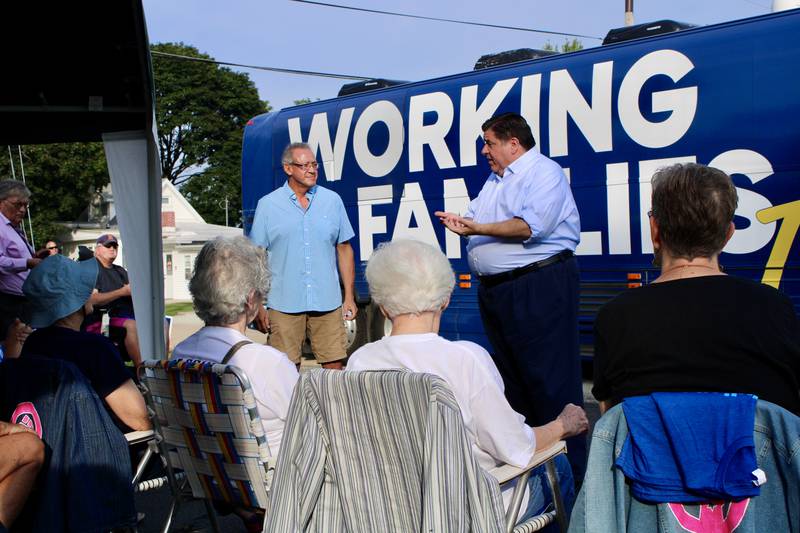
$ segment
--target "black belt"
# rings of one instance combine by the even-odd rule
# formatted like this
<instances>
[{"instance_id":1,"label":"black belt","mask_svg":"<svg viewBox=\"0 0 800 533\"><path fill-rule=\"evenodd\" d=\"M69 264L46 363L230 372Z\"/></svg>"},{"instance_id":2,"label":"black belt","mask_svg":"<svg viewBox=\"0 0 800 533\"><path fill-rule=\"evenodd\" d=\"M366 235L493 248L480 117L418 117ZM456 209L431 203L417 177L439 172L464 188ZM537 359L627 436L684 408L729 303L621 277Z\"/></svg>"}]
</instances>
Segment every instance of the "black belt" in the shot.
<instances>
[{"instance_id":1,"label":"black belt","mask_svg":"<svg viewBox=\"0 0 800 533\"><path fill-rule=\"evenodd\" d=\"M573 256L573 252L569 250L563 250L557 254L542 260L505 272L483 276L477 276L482 285L489 287L495 286L501 283L515 279L523 275L540 270L551 265L568 260Z\"/></svg>"}]
</instances>

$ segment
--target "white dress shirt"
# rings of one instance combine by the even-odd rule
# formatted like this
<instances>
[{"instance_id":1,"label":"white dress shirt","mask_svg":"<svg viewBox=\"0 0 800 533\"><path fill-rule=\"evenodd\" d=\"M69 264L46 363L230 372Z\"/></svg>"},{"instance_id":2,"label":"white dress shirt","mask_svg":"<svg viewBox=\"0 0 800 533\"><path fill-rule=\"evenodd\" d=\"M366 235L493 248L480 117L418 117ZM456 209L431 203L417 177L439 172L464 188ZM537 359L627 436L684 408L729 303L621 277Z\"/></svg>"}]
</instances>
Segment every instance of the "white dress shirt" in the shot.
<instances>
[{"instance_id":1,"label":"white dress shirt","mask_svg":"<svg viewBox=\"0 0 800 533\"><path fill-rule=\"evenodd\" d=\"M433 333L389 336L364 346L355 352L348 361L347 370L403 369L437 375L449 385L460 408L468 436L471 440L473 453L482 467L487 470L505 463L520 467L527 465L535 451L536 444L533 429L524 423L524 417L512 409L505 397L503 381L488 352L478 345L468 341L449 341ZM508 484L502 492L506 508L510 502L513 484ZM528 496L527 491L521 508L526 509Z\"/></svg>"}]
</instances>

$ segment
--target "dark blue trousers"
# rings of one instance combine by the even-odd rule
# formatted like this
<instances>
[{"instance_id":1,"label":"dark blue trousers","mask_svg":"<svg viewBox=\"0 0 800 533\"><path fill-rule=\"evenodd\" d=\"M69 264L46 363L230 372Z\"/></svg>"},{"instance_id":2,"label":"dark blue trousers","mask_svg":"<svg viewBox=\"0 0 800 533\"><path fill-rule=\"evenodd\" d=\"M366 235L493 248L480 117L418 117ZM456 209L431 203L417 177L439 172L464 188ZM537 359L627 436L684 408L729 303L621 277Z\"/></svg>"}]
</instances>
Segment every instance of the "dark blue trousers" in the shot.
<instances>
[{"instance_id":1,"label":"dark blue trousers","mask_svg":"<svg viewBox=\"0 0 800 533\"><path fill-rule=\"evenodd\" d=\"M480 312L485 331L494 349L492 356L504 380L506 397L513 409L524 415L529 426L539 426L554 420L567 403L583 405L578 329L579 278L577 260L574 257L492 286L481 285L478 291ZM568 455L577 486L581 485L586 465L586 435L567 439Z\"/></svg>"}]
</instances>

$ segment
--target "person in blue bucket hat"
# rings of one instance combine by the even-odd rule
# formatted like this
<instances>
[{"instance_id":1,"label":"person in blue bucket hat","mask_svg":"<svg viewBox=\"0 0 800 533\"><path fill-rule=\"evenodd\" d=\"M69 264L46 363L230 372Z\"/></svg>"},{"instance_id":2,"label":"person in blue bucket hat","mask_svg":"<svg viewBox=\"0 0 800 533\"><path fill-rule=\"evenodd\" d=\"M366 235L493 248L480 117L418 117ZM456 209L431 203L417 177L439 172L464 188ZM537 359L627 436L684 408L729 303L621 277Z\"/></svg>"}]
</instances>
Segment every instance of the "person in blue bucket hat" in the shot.
<instances>
[{"instance_id":1,"label":"person in blue bucket hat","mask_svg":"<svg viewBox=\"0 0 800 533\"><path fill-rule=\"evenodd\" d=\"M28 277L23 285L23 292L29 300L31 308L31 326L36 329L24 343L20 357L39 356L64 360L73 363L87 378L99 397L103 399L112 416L123 431L149 429L151 425L146 410L144 400L123 364L119 353L114 345L104 336L80 331L80 327L85 317L92 312L92 305L89 301L96 283L98 269L96 261L75 262L61 255L53 255L45 259Z\"/></svg>"}]
</instances>

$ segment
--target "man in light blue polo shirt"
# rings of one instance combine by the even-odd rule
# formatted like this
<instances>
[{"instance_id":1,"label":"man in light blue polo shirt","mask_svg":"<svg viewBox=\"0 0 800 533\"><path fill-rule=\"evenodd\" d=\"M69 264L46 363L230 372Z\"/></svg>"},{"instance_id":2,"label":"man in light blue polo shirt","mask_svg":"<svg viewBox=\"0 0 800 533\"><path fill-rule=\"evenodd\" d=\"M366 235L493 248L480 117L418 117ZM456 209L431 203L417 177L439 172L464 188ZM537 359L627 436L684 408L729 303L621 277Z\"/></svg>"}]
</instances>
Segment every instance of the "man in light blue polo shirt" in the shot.
<instances>
[{"instance_id":1,"label":"man in light blue polo shirt","mask_svg":"<svg viewBox=\"0 0 800 533\"><path fill-rule=\"evenodd\" d=\"M534 149L536 144L526 120L518 114L507 113L491 118L483 124L485 146L482 151L492 171L477 198L473 199L464 217L443 212L435 213L449 230L468 238L468 258L471 269L479 278L479 307L485 331L494 349L493 358L504 380L506 395L513 409L524 415L529 426L539 426L556 417L566 404L583 405L578 329L579 272L574 252L580 239L580 220L569 184L560 166ZM585 467L585 437L579 436L567 440L576 482L580 485Z\"/></svg>"},{"instance_id":2,"label":"man in light blue polo shirt","mask_svg":"<svg viewBox=\"0 0 800 533\"><path fill-rule=\"evenodd\" d=\"M345 335L342 319L353 320L357 312L354 289L354 254L349 241L354 235L341 198L334 192L317 185L318 164L310 147L304 143L292 143L284 150L281 161L288 180L282 187L261 198L257 206L250 237L254 243L268 249L273 281L267 302L268 314L263 312L257 320L263 328L269 327L268 344L287 354L292 361L299 365L302 345L308 333L313 353L323 367L341 369L346 356ZM344 288L344 300L340 291L339 274Z\"/></svg>"}]
</instances>

